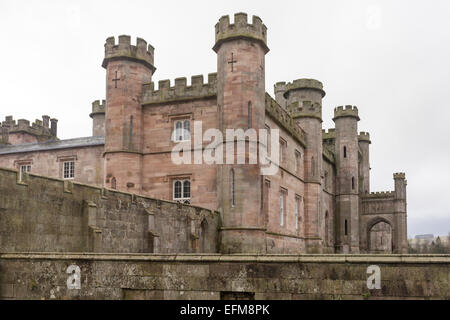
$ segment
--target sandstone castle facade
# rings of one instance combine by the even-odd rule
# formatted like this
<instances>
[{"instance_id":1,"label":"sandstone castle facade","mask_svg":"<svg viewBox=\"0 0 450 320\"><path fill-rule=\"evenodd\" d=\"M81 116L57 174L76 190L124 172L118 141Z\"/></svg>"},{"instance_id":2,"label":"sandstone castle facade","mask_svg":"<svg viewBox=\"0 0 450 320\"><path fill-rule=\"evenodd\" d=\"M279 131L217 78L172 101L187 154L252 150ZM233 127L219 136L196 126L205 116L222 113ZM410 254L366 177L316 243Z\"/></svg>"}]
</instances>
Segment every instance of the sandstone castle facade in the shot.
<instances>
[{"instance_id":1,"label":"sandstone castle facade","mask_svg":"<svg viewBox=\"0 0 450 320\"><path fill-rule=\"evenodd\" d=\"M274 98L265 91L265 55L269 52L266 27L256 15L249 25L246 14L240 13L234 16L234 23L225 15L216 25L214 51L217 55L217 72L209 74L207 81L201 76L193 76L189 86L185 78L176 78L173 87L169 80L159 81L157 86L151 81L156 69L154 62L154 48L141 38L133 45L129 36L106 39L103 66L106 70L106 100L92 103L93 133L91 137L62 140L57 139L57 120L46 116L30 125L28 120L14 120L9 116L1 123L0 167L17 170L18 182L38 175L64 180L65 191L73 183L95 186L110 193L135 194L158 200L160 213L148 217L140 221L146 224L145 232L136 236L141 244L127 251L152 252L292 253L348 253L381 252L407 253L406 214L406 182L404 173L394 173L395 191L379 193L370 193L370 135L365 132L358 132L359 111L354 105L334 108L335 129L322 130L322 100L325 95L322 83L311 79L299 79L289 83L281 82L274 85ZM250 129L280 130L280 150L279 169L277 175L265 176L260 174L261 164L194 164L176 165L171 160L172 149L180 142L189 142L194 140L193 123L201 120L203 130ZM200 216L193 211L185 214L165 214L163 203L182 202L182 208L200 208ZM182 245L173 245L178 232L187 235ZM104 207L90 198L86 209ZM225 138L220 143L224 146L236 143ZM103 251L114 251L113 247L103 247ZM205 141L201 148L206 149L210 142ZM174 134L182 127L183 135ZM122 205L110 210L124 210ZM70 247L75 251L84 247ZM248 149L250 142L244 139Z\"/></svg>"}]
</instances>

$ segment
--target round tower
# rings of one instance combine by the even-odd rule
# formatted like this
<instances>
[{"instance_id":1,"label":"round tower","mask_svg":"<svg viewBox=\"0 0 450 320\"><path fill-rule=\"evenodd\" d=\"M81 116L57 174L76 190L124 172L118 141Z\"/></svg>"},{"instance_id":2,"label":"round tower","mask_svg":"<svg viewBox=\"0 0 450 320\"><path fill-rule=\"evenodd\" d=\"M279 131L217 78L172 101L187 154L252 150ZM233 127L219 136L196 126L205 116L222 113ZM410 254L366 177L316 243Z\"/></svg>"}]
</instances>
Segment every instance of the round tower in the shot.
<instances>
[{"instance_id":1,"label":"round tower","mask_svg":"<svg viewBox=\"0 0 450 320\"><path fill-rule=\"evenodd\" d=\"M333 121L335 122L336 134L335 146L337 175L336 192L336 248L338 252L347 253L359 253L359 172L358 163L359 159L358 136L358 125L359 117L357 108L352 106L344 107L335 108Z\"/></svg>"},{"instance_id":2,"label":"round tower","mask_svg":"<svg viewBox=\"0 0 450 320\"><path fill-rule=\"evenodd\" d=\"M137 38L136 45L132 45L130 36L123 35L119 37L119 42L116 46L114 37L107 38L105 46L105 57L102 65L106 70L106 97L105 150L105 186L125 191L138 193L141 189L142 145L143 138L141 97L143 84L151 82L152 76L155 71L154 62L154 48L143 39Z\"/></svg>"},{"instance_id":3,"label":"round tower","mask_svg":"<svg viewBox=\"0 0 450 320\"><path fill-rule=\"evenodd\" d=\"M106 100L102 100L102 102L101 103L98 99L92 103L92 112L90 116L93 120L93 136L105 136L105 116L106 104Z\"/></svg>"},{"instance_id":4,"label":"round tower","mask_svg":"<svg viewBox=\"0 0 450 320\"><path fill-rule=\"evenodd\" d=\"M371 141L370 138L370 134L367 132L361 132L358 137L359 145L360 151L361 149L362 158L360 162L360 173L359 171L360 178L359 183L360 181L359 192L363 195L370 194L370 152L369 154Z\"/></svg>"},{"instance_id":5,"label":"round tower","mask_svg":"<svg viewBox=\"0 0 450 320\"><path fill-rule=\"evenodd\" d=\"M253 16L252 24L248 24L246 13L237 13L234 17L234 24L230 24L229 16L222 16L215 27L215 44L213 49L217 54L217 100L219 111L220 126L225 138L225 150L230 143L234 149L235 138L226 137L226 129L264 129L265 107L265 55L269 50L266 43L267 35L267 29L259 17ZM222 213L221 246L220 250L224 253L265 253L265 231L264 218L261 211L261 201L262 183L259 164L248 164L249 153L245 152L246 164L226 164L218 167L218 198L219 208ZM250 140L243 138L247 151L250 147ZM239 143L238 137L235 143ZM235 157L237 152L233 151Z\"/></svg>"},{"instance_id":6,"label":"round tower","mask_svg":"<svg viewBox=\"0 0 450 320\"><path fill-rule=\"evenodd\" d=\"M286 82L279 82L274 85L274 89L275 99L278 104L284 109L286 110L286 99L284 96L284 95L286 91Z\"/></svg>"},{"instance_id":7,"label":"round tower","mask_svg":"<svg viewBox=\"0 0 450 320\"><path fill-rule=\"evenodd\" d=\"M305 169L305 232L307 252L320 252L320 230L324 230L325 226L323 225L325 220L324 214L321 209L321 203L320 201L322 189L321 183L323 146L322 137L322 100L325 95L323 88L323 84L319 81L312 79L298 79L286 85L285 97L288 111L296 122L306 133L306 146L304 159Z\"/></svg>"}]
</instances>

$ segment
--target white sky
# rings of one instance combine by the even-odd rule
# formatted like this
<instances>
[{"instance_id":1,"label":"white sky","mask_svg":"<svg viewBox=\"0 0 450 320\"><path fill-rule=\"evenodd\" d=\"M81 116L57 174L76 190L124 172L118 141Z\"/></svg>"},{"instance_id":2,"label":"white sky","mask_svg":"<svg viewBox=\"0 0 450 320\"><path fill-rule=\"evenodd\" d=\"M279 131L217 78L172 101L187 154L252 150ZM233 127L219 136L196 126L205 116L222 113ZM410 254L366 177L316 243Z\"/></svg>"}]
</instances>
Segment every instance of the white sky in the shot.
<instances>
[{"instance_id":1,"label":"white sky","mask_svg":"<svg viewBox=\"0 0 450 320\"><path fill-rule=\"evenodd\" d=\"M406 171L408 183L408 236L429 233L445 235L450 231L450 156L448 123L450 119L449 91L450 79L450 1L375 0L253 1L138 1L18 1L0 0L0 121L7 115L33 120L47 114L58 119L59 137L63 139L91 135L91 120L89 116L92 101L105 98L105 72L101 65L106 37L124 34L141 37L155 47L155 81L180 77L201 74L207 79L207 74L216 71L216 55L211 49L214 44L214 26L222 15L244 12L260 16L268 28L268 45L271 50L266 57L266 90L273 95L273 83L307 77L323 81L326 94L323 108L324 128L333 127L332 117L334 106L350 104L358 106L361 119L358 130L371 132L371 191L393 190L392 172Z\"/></svg>"}]
</instances>

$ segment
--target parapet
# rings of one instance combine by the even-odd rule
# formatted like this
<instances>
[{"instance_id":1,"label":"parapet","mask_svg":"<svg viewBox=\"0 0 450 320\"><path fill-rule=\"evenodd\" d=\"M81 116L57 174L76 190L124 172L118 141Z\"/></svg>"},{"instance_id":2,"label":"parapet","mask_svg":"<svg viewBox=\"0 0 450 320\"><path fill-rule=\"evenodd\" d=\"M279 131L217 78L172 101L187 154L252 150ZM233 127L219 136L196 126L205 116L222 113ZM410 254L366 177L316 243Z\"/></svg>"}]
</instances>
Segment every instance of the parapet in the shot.
<instances>
[{"instance_id":1,"label":"parapet","mask_svg":"<svg viewBox=\"0 0 450 320\"><path fill-rule=\"evenodd\" d=\"M279 93L283 93L283 95L285 91L286 93L286 82L277 82L274 86L274 92L275 94Z\"/></svg>"},{"instance_id":2,"label":"parapet","mask_svg":"<svg viewBox=\"0 0 450 320\"><path fill-rule=\"evenodd\" d=\"M404 180L405 178L405 173L394 173L393 176L395 180L400 179Z\"/></svg>"},{"instance_id":3,"label":"parapet","mask_svg":"<svg viewBox=\"0 0 450 320\"><path fill-rule=\"evenodd\" d=\"M270 50L267 46L267 28L259 17L253 15L252 24L248 24L248 17L246 13L236 13L234 16L234 24L230 24L230 19L228 15L221 17L219 21L215 26L215 44L213 49L216 53L224 41L236 39L250 39L259 42L266 54Z\"/></svg>"},{"instance_id":4,"label":"parapet","mask_svg":"<svg viewBox=\"0 0 450 320\"><path fill-rule=\"evenodd\" d=\"M336 132L334 128L330 128L332 129L328 129L328 131L327 131L323 129L322 132L322 139L325 140L335 139L336 137Z\"/></svg>"},{"instance_id":5,"label":"parapet","mask_svg":"<svg viewBox=\"0 0 450 320\"><path fill-rule=\"evenodd\" d=\"M370 138L370 134L367 132L360 132L360 134L358 136L358 141L361 142L368 142L370 144L371 142Z\"/></svg>"},{"instance_id":6,"label":"parapet","mask_svg":"<svg viewBox=\"0 0 450 320\"><path fill-rule=\"evenodd\" d=\"M342 106L338 106L340 107L335 108L334 112L334 116L333 120L336 120L337 118L346 117L353 117L357 119L359 121L360 119L358 113L358 108L355 106L348 105L344 107Z\"/></svg>"},{"instance_id":7,"label":"parapet","mask_svg":"<svg viewBox=\"0 0 450 320\"><path fill-rule=\"evenodd\" d=\"M291 83L287 83L286 86L285 94L285 98L288 98L288 95L289 91L296 90L308 89L315 90L320 92L322 96L322 98L326 95L325 91L323 89L323 85L320 81L313 79L299 79L295 80Z\"/></svg>"},{"instance_id":8,"label":"parapet","mask_svg":"<svg viewBox=\"0 0 450 320\"><path fill-rule=\"evenodd\" d=\"M100 103L100 100L97 100L92 103L92 112L90 115L90 116L92 119L94 115L101 114L105 114L106 110L106 100L102 100Z\"/></svg>"},{"instance_id":9,"label":"parapet","mask_svg":"<svg viewBox=\"0 0 450 320\"><path fill-rule=\"evenodd\" d=\"M322 121L322 108L321 104L317 103L314 103L310 101L303 101L301 104L297 101L292 103L287 107L288 111L292 118L296 119L299 118L314 118L319 120Z\"/></svg>"},{"instance_id":10,"label":"parapet","mask_svg":"<svg viewBox=\"0 0 450 320\"><path fill-rule=\"evenodd\" d=\"M155 91L154 82L143 85L143 89L142 104L144 105L148 104L172 102L177 101L188 101L217 96L217 73L212 73L208 75L208 82L204 84L203 75L191 76L191 86L187 86L187 79L184 77L175 79L175 85L171 87L170 80L162 80L158 82L158 90Z\"/></svg>"},{"instance_id":11,"label":"parapet","mask_svg":"<svg viewBox=\"0 0 450 320\"><path fill-rule=\"evenodd\" d=\"M266 93L266 99L265 103L266 111L269 115L271 115L275 122L282 127L288 132L301 144L306 148L306 142L305 132L296 124L294 120L287 111L282 108L270 95Z\"/></svg>"},{"instance_id":12,"label":"parapet","mask_svg":"<svg viewBox=\"0 0 450 320\"><path fill-rule=\"evenodd\" d=\"M102 64L102 67L107 68L109 61L119 60L122 59L140 62L147 66L154 73L156 69L154 66L154 48L144 40L140 38L137 38L136 45L131 45L131 37L127 35L122 35L118 37L119 41L118 45L115 44L115 37L110 37L106 39L105 48L105 57Z\"/></svg>"},{"instance_id":13,"label":"parapet","mask_svg":"<svg viewBox=\"0 0 450 320\"><path fill-rule=\"evenodd\" d=\"M52 137L51 129L49 127L49 123L50 117L46 115L42 116L42 120L36 119L34 123L30 124L30 120L22 119L15 121L12 116L6 116L4 121L1 124L2 131L4 137L8 134L23 132L32 135L45 139L47 137Z\"/></svg>"},{"instance_id":14,"label":"parapet","mask_svg":"<svg viewBox=\"0 0 450 320\"><path fill-rule=\"evenodd\" d=\"M372 198L380 199L384 199L395 198L395 192L393 191L389 191L385 192L371 192L370 194L366 194L362 197L365 198L369 198L374 199Z\"/></svg>"}]
</instances>

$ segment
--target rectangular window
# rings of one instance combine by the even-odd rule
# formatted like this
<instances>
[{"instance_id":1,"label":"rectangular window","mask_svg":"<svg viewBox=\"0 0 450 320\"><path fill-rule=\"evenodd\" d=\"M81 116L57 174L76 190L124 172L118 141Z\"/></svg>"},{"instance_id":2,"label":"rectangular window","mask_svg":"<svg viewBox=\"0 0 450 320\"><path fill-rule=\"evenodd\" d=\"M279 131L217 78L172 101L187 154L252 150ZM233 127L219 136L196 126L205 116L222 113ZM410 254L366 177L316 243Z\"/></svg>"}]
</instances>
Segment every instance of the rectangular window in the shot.
<instances>
[{"instance_id":1,"label":"rectangular window","mask_svg":"<svg viewBox=\"0 0 450 320\"><path fill-rule=\"evenodd\" d=\"M295 153L295 170L296 174L300 174L301 155L301 153L300 152L296 150Z\"/></svg>"},{"instance_id":2,"label":"rectangular window","mask_svg":"<svg viewBox=\"0 0 450 320\"><path fill-rule=\"evenodd\" d=\"M65 161L63 164L63 178L66 179L73 179L75 175L74 176L75 168L75 162L73 161Z\"/></svg>"},{"instance_id":3,"label":"rectangular window","mask_svg":"<svg viewBox=\"0 0 450 320\"><path fill-rule=\"evenodd\" d=\"M183 120L178 120L174 121L174 125L173 138L172 140L176 142L189 141L191 140L190 127L190 120L188 119L181 119Z\"/></svg>"},{"instance_id":4,"label":"rectangular window","mask_svg":"<svg viewBox=\"0 0 450 320\"><path fill-rule=\"evenodd\" d=\"M286 207L286 197L287 191L282 189L280 192L280 226L284 226L285 225Z\"/></svg>"},{"instance_id":5,"label":"rectangular window","mask_svg":"<svg viewBox=\"0 0 450 320\"><path fill-rule=\"evenodd\" d=\"M271 138L270 127L266 125L265 126L265 127L267 135L266 148L267 155L269 158L270 153L271 149L270 151L270 144Z\"/></svg>"},{"instance_id":6,"label":"rectangular window","mask_svg":"<svg viewBox=\"0 0 450 320\"><path fill-rule=\"evenodd\" d=\"M326 191L328 188L328 171L325 171L324 174L324 187Z\"/></svg>"},{"instance_id":7,"label":"rectangular window","mask_svg":"<svg viewBox=\"0 0 450 320\"><path fill-rule=\"evenodd\" d=\"M300 201L300 196L296 196L295 203L295 212L296 230L300 229L299 228L299 224L300 212L300 205L301 199Z\"/></svg>"},{"instance_id":8,"label":"rectangular window","mask_svg":"<svg viewBox=\"0 0 450 320\"><path fill-rule=\"evenodd\" d=\"M25 165L20 165L19 175L19 179L22 180L22 174L25 172L30 172L31 170L31 165L29 164L23 164Z\"/></svg>"},{"instance_id":9,"label":"rectangular window","mask_svg":"<svg viewBox=\"0 0 450 320\"><path fill-rule=\"evenodd\" d=\"M285 140L281 139L280 140L280 150L279 148L280 156L279 154L280 160L280 165L284 165L284 162L286 158L286 150L287 142Z\"/></svg>"}]
</instances>

